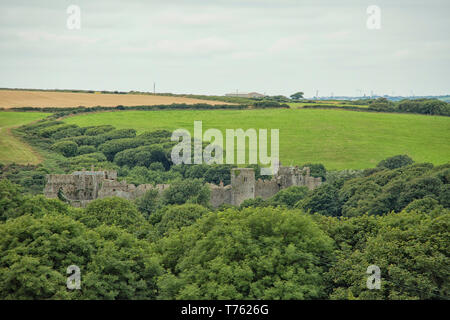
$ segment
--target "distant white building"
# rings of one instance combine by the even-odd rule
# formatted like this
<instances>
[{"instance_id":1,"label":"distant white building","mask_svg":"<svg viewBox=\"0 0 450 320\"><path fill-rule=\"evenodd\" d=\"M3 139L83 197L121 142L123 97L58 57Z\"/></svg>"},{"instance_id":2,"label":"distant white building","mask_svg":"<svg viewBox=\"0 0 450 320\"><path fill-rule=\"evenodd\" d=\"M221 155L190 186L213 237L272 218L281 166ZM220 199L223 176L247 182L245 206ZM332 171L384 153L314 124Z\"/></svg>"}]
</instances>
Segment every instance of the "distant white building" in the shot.
<instances>
[{"instance_id":1,"label":"distant white building","mask_svg":"<svg viewBox=\"0 0 450 320\"><path fill-rule=\"evenodd\" d=\"M265 96L265 95L255 92L251 92L249 93L230 93L225 95L225 96L230 97L234 97L251 98L264 98Z\"/></svg>"}]
</instances>

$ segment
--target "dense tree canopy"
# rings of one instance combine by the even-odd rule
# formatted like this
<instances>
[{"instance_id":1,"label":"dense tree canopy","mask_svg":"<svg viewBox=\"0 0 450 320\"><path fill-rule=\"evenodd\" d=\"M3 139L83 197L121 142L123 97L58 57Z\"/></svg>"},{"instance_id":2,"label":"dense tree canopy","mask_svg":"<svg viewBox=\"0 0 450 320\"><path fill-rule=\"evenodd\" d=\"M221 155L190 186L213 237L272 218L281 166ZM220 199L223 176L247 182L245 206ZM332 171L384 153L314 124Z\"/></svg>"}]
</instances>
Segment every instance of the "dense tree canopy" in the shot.
<instances>
[{"instance_id":1,"label":"dense tree canopy","mask_svg":"<svg viewBox=\"0 0 450 320\"><path fill-rule=\"evenodd\" d=\"M7 219L15 216L20 205L23 200L22 192L22 188L6 179L0 179L0 221L4 221Z\"/></svg>"},{"instance_id":2,"label":"dense tree canopy","mask_svg":"<svg viewBox=\"0 0 450 320\"><path fill-rule=\"evenodd\" d=\"M207 215L192 226L171 234L157 242L156 249L162 256L162 263L169 272L159 278L160 298L169 299L303 299L325 298L325 284L321 276L326 271L332 249L332 240L315 225L311 217L296 211L283 211L283 209L266 208L262 209L248 208L241 211L231 210Z\"/></svg>"},{"instance_id":3,"label":"dense tree canopy","mask_svg":"<svg viewBox=\"0 0 450 320\"><path fill-rule=\"evenodd\" d=\"M336 228L340 230L349 226L355 226L355 222L359 222L360 227L353 228L353 232L363 233L363 238L358 240L352 240L348 243L341 242L342 249L336 252L337 260L327 275L331 282L331 299L447 299L450 293L450 284L448 280L450 275L448 248L450 244L450 210L446 210L432 214L415 211L389 214L384 217L372 218L371 227L367 231L367 217L358 217L355 221L347 220L340 222L336 221ZM367 290L367 279L366 268L371 265L377 265L381 271L381 290ZM348 240L356 236L348 233ZM335 229L335 235L342 238L342 232L339 236Z\"/></svg>"},{"instance_id":4,"label":"dense tree canopy","mask_svg":"<svg viewBox=\"0 0 450 320\"><path fill-rule=\"evenodd\" d=\"M306 197L308 193L308 189L309 188L305 187L292 186L285 189L281 190L268 200L269 204L275 206L284 205L292 209L296 203Z\"/></svg>"},{"instance_id":5,"label":"dense tree canopy","mask_svg":"<svg viewBox=\"0 0 450 320\"><path fill-rule=\"evenodd\" d=\"M0 262L0 299L149 299L156 298L157 289L156 284L157 276L163 272L156 256L151 254L148 242L139 240L119 228L103 226L92 230L65 215L50 215L39 218L26 215L16 219L12 219L0 225L0 251L2 255ZM81 290L68 290L66 286L67 275L66 270L71 265L79 266L81 273Z\"/></svg>"},{"instance_id":6,"label":"dense tree canopy","mask_svg":"<svg viewBox=\"0 0 450 320\"><path fill-rule=\"evenodd\" d=\"M174 181L168 189L164 191L163 195L163 199L164 203L169 205L174 204L194 203L206 206L209 202L210 192L209 188L203 184L202 180L198 179L186 179L182 180Z\"/></svg>"},{"instance_id":7,"label":"dense tree canopy","mask_svg":"<svg viewBox=\"0 0 450 320\"><path fill-rule=\"evenodd\" d=\"M208 209L200 205L194 204L185 204L183 205L176 205L168 206L162 209L161 208L160 220L155 226L159 233L163 235L171 230L178 230L183 227L191 225L197 220L201 217L209 212Z\"/></svg>"},{"instance_id":8,"label":"dense tree canopy","mask_svg":"<svg viewBox=\"0 0 450 320\"><path fill-rule=\"evenodd\" d=\"M95 228L103 225L120 227L130 233L132 233L139 238L154 238L154 231L151 225L148 224L142 213L138 211L135 205L131 202L122 198L115 197L111 198L100 199L92 201L82 212L76 212L71 215L90 228Z\"/></svg>"},{"instance_id":9,"label":"dense tree canopy","mask_svg":"<svg viewBox=\"0 0 450 320\"><path fill-rule=\"evenodd\" d=\"M446 299L449 295L449 278L450 212L437 197L428 195L411 201L403 212L380 215L365 214L339 218L328 216L329 208L323 207L325 214L309 214L289 208L298 195L304 196L296 205L302 207L306 201L326 192L316 193L319 188L305 196L305 190L291 188L277 197L278 207L274 209L272 201L257 199L240 209L232 208L213 212L200 204L167 205L167 198L150 191L138 206L141 212L148 210L148 219L128 200L112 198L93 201L86 209L74 208L56 199L46 199L42 196L23 195L19 187L4 179L0 183L0 199L3 220L0 224L0 299L266 299ZM430 173L430 166L415 165L403 172L416 173L407 188L417 185L417 190L427 190L424 195L443 188L424 188L422 180L416 181L424 171ZM67 290L66 285L67 275L66 270L69 265L78 265L81 271L81 290ZM369 265L377 265L381 271L381 290L369 290L366 285L368 275L366 271ZM441 182L448 178L447 166L442 166L431 169L432 176ZM395 170L378 170L375 181L403 176ZM178 199L177 192L185 193L189 184L180 184L169 198ZM416 198L417 191L402 190L408 194L404 198Z\"/></svg>"}]
</instances>

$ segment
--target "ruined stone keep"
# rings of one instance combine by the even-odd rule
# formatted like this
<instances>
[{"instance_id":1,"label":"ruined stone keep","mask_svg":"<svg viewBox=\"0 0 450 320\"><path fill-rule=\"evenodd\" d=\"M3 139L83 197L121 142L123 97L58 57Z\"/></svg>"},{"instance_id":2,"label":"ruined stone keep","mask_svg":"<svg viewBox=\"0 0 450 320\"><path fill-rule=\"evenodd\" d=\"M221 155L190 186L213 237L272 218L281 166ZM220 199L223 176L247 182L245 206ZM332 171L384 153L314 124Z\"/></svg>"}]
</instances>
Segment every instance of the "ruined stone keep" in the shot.
<instances>
[{"instance_id":1,"label":"ruined stone keep","mask_svg":"<svg viewBox=\"0 0 450 320\"><path fill-rule=\"evenodd\" d=\"M153 185L147 184L136 186L125 181L117 181L117 171L95 171L78 171L71 174L53 174L47 175L47 182L43 194L48 198L64 197L70 204L76 207L84 207L92 200L116 196L130 200L143 196L148 190L157 189L160 193L171 186L164 184ZM224 204L229 204L239 206L244 200L259 197L266 199L274 195L279 191L290 186L305 186L312 190L322 183L321 178L310 177L310 169L306 167L302 169L295 167L280 167L277 174L270 180L255 179L254 168L235 168L231 170L231 185L222 185L208 184L211 192L211 205L216 208Z\"/></svg>"}]
</instances>

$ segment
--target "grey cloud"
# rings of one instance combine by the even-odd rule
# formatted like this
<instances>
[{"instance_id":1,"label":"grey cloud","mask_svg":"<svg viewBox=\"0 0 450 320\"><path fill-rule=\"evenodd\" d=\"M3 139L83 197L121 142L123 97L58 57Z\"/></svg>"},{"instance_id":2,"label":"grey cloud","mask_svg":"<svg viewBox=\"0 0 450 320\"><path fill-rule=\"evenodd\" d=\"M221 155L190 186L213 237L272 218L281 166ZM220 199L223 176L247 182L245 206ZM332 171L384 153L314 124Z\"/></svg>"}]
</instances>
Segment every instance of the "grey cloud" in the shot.
<instances>
[{"instance_id":1,"label":"grey cloud","mask_svg":"<svg viewBox=\"0 0 450 320\"><path fill-rule=\"evenodd\" d=\"M265 1L261 0L171 1L85 1L5 1L0 2L0 87L67 88L134 90L151 90L151 85L155 80L163 92L221 94L236 90L265 92L269 94L289 94L301 88L311 97L317 88L322 94L356 94L356 88L369 92L409 94L412 89L417 94L448 94L450 58L448 37L450 24L447 14L450 4L446 1L376 1L382 10L382 30L367 30L366 25L366 3L359 1L299 1L289 0ZM66 7L71 4L80 5L82 12L82 30L67 30L66 25Z\"/></svg>"}]
</instances>

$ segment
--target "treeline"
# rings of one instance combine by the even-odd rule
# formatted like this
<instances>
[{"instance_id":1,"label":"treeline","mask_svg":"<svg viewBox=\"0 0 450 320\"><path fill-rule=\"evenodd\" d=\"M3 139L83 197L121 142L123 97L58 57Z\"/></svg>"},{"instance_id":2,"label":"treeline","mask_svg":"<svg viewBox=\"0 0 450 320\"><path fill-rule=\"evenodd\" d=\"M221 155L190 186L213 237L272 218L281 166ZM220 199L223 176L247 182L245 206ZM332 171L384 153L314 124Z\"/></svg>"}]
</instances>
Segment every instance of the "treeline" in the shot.
<instances>
[{"instance_id":1,"label":"treeline","mask_svg":"<svg viewBox=\"0 0 450 320\"><path fill-rule=\"evenodd\" d=\"M422 210L450 208L450 164L435 166L429 163L414 164L411 158L405 155L399 155L381 161L376 168L357 171L330 172L326 174L327 182L309 192L300 187L291 187L280 191L273 198L265 200L258 198L244 201L242 207L252 206L263 207L279 205L281 198L283 204L291 208L303 209L305 212L318 213L325 216L342 217L354 217L366 214L373 215L382 215L388 212L417 209Z\"/></svg>"},{"instance_id":2,"label":"treeline","mask_svg":"<svg viewBox=\"0 0 450 320\"><path fill-rule=\"evenodd\" d=\"M317 109L345 109L359 111L388 112L399 113L410 113L432 115L450 116L450 103L445 102L437 99L416 99L412 100L406 99L395 103L384 98L363 100L366 107L348 106L338 106L330 104L312 105L306 105L302 108Z\"/></svg>"},{"instance_id":3,"label":"treeline","mask_svg":"<svg viewBox=\"0 0 450 320\"><path fill-rule=\"evenodd\" d=\"M201 95L197 95L193 94L185 95L172 94L163 94L161 95L174 96L179 96L189 98L205 100L219 101L249 105L249 106L257 104L259 102L275 102L280 103L298 102L303 100L291 99L287 97L282 95L266 96L258 98L235 97L231 96L223 96Z\"/></svg>"},{"instance_id":4,"label":"treeline","mask_svg":"<svg viewBox=\"0 0 450 320\"><path fill-rule=\"evenodd\" d=\"M209 206L209 190L201 179L186 179L175 182L161 194L153 190L134 202L119 198L109 198L92 201L85 209L74 208L59 200L24 194L22 188L4 179L0 180L0 254L0 299L448 299L450 295L449 267L450 223L449 197L442 194L443 185L448 192L450 165L434 167L427 164L409 164L407 157L397 157L381 163L377 169L327 174L328 184L339 189L338 194L346 198L348 207L359 208L337 217L333 206L335 191L323 192L309 191L305 188L293 187L283 190L263 204L246 202L240 208L228 207L212 210ZM402 203L398 210L376 211L366 210L378 185L383 189L381 180L393 178L395 186L384 190L389 203ZM77 264L81 270L81 290L67 290L66 285L66 267ZM381 290L368 290L366 269L372 264L381 269ZM306 203L322 203L319 211L301 209ZM401 190L390 199L388 192L397 188ZM427 188L429 178L434 182Z\"/></svg>"},{"instance_id":5,"label":"treeline","mask_svg":"<svg viewBox=\"0 0 450 320\"><path fill-rule=\"evenodd\" d=\"M85 113L107 111L144 111L167 110L233 110L254 109L277 108L289 108L288 104L283 104L273 101L260 101L252 103L251 105L244 104L230 105L212 105L204 103L190 104L151 105L135 106L127 106L119 105L115 107L107 107L103 106L87 107L82 106L70 108L56 107L17 107L6 109L9 111L18 111L22 112L27 111L42 112L53 113L53 118L58 118L81 113ZM0 110L4 110L1 107Z\"/></svg>"},{"instance_id":6,"label":"treeline","mask_svg":"<svg viewBox=\"0 0 450 320\"><path fill-rule=\"evenodd\" d=\"M297 108L302 109L302 108L307 109L334 109L343 110L362 111L366 111L366 113L369 109L367 107L349 106L345 105L325 104L317 104L315 105L304 105L300 107Z\"/></svg>"},{"instance_id":7,"label":"treeline","mask_svg":"<svg viewBox=\"0 0 450 320\"><path fill-rule=\"evenodd\" d=\"M165 110L205 110L228 109L234 109L238 110L247 108L249 106L243 105L213 105L202 103L196 104L181 104L159 105L128 106L119 105L115 107L100 106L90 107L81 106L69 108L63 107L19 107L7 109L14 111L25 111L48 112L55 113L54 117L60 117L73 114L106 111L129 111L133 110L142 111Z\"/></svg>"},{"instance_id":8,"label":"treeline","mask_svg":"<svg viewBox=\"0 0 450 320\"><path fill-rule=\"evenodd\" d=\"M439 115L450 116L450 104L446 102L436 99L426 99L402 100L398 102L391 102L384 98L379 98L369 104L368 110L387 112L414 113L420 114L435 115Z\"/></svg>"}]
</instances>

